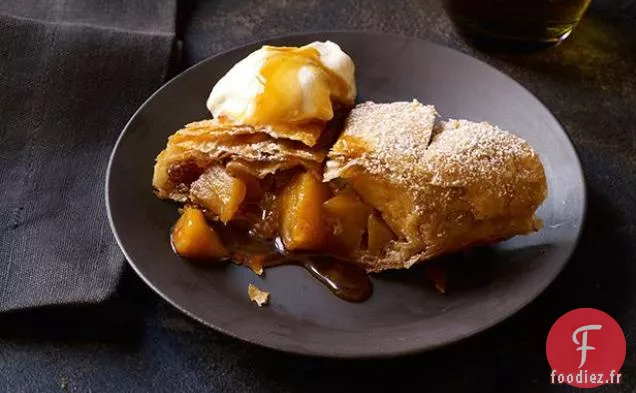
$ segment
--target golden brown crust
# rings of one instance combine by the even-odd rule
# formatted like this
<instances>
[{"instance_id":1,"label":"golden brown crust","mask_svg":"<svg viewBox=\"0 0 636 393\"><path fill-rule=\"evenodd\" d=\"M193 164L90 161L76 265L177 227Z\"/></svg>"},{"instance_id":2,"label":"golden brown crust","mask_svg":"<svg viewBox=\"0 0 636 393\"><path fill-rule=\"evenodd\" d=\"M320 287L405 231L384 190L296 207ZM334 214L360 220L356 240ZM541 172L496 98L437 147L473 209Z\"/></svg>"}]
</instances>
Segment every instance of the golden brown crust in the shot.
<instances>
[{"instance_id":1,"label":"golden brown crust","mask_svg":"<svg viewBox=\"0 0 636 393\"><path fill-rule=\"evenodd\" d=\"M273 139L264 128L240 125L231 126L214 120L205 120L189 124L169 137L166 148L157 156L153 177L153 185L159 197L183 202L187 200L187 187L171 174L183 167L190 171L199 172L187 177L190 181L190 177L196 178L207 168L212 165L236 159L249 166L255 176L261 178L280 170L301 166L312 172L321 173L325 155L323 151L306 146L300 142L283 139Z\"/></svg>"},{"instance_id":2,"label":"golden brown crust","mask_svg":"<svg viewBox=\"0 0 636 393\"><path fill-rule=\"evenodd\" d=\"M384 104L364 103L361 112L355 107L339 140L329 154L325 179L341 178L347 181L366 202L381 212L382 216L399 238L391 244L385 255L379 258L370 256L362 252L357 255L357 261L370 271L410 267L414 263L474 245L489 243L536 230L535 211L545 198L547 189L544 171L537 153L522 139L489 124L458 120L439 123L434 130L434 109L422 106L417 109L402 103ZM405 137L405 118L414 123L411 127L422 140L412 134ZM397 128L391 127L392 120L401 119ZM376 124L383 124L380 135ZM432 135L430 145L425 135ZM372 137L364 136L367 131Z\"/></svg>"},{"instance_id":3,"label":"golden brown crust","mask_svg":"<svg viewBox=\"0 0 636 393\"><path fill-rule=\"evenodd\" d=\"M310 147L315 145L326 127L326 123L319 121L287 125L289 124L266 125L256 126L244 125L237 127L230 122L219 119L218 123L223 124L228 128L238 130L236 131L258 128L259 132L264 133L276 139L286 139L301 142ZM217 122L216 118L215 120L206 120L212 122Z\"/></svg>"}]
</instances>

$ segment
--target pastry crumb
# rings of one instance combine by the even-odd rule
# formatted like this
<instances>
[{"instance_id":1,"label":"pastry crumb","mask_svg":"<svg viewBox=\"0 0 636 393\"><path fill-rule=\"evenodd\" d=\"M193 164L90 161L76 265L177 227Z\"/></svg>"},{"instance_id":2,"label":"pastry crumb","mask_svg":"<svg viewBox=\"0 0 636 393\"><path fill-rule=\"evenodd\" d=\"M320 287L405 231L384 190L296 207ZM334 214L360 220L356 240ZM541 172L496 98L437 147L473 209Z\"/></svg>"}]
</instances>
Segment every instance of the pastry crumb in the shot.
<instances>
[{"instance_id":1,"label":"pastry crumb","mask_svg":"<svg viewBox=\"0 0 636 393\"><path fill-rule=\"evenodd\" d=\"M251 301L255 302L260 307L267 304L269 299L270 293L265 291L261 290L252 284L248 284L248 295Z\"/></svg>"},{"instance_id":2,"label":"pastry crumb","mask_svg":"<svg viewBox=\"0 0 636 393\"><path fill-rule=\"evenodd\" d=\"M266 255L258 255L252 256L236 252L231 255L231 259L235 264L240 265L245 265L257 275L262 276L264 272L264 266L267 258Z\"/></svg>"},{"instance_id":3,"label":"pastry crumb","mask_svg":"<svg viewBox=\"0 0 636 393\"><path fill-rule=\"evenodd\" d=\"M262 277L264 270L263 266L266 259L265 255L258 255L249 259L247 263L248 267L256 274Z\"/></svg>"}]
</instances>

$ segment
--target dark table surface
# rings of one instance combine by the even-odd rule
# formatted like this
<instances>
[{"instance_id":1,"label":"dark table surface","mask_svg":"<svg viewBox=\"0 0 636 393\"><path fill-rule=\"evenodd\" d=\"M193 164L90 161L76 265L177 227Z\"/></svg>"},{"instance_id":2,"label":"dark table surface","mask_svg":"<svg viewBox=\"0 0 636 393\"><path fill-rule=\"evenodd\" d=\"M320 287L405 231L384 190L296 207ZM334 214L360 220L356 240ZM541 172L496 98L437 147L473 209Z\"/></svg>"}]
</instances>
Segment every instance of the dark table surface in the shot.
<instances>
[{"instance_id":1,"label":"dark table surface","mask_svg":"<svg viewBox=\"0 0 636 393\"><path fill-rule=\"evenodd\" d=\"M303 391L427 391L436 392L479 391L523 392L568 391L567 387L549 385L549 368L545 355L545 340L552 323L565 312L578 307L596 307L612 315L621 325L627 339L627 353L621 386L606 386L596 391L636 392L636 288L636 131L636 2L624 0L596 1L574 34L563 44L544 52L507 54L476 50L458 36L438 1L414 0L340 0L269 0L257 1L216 0L185 3L180 13L184 68L225 49L258 39L297 32L339 29L375 31L419 37L447 45L488 62L521 82L550 108L572 138L583 163L589 194L588 218L580 247L566 269L541 297L512 318L482 334L441 350L397 359L342 361L294 356L253 346L212 331L182 315L153 293L128 269L115 298L100 306L40 310L0 316L0 392L128 392L263 391L270 392Z\"/></svg>"}]
</instances>

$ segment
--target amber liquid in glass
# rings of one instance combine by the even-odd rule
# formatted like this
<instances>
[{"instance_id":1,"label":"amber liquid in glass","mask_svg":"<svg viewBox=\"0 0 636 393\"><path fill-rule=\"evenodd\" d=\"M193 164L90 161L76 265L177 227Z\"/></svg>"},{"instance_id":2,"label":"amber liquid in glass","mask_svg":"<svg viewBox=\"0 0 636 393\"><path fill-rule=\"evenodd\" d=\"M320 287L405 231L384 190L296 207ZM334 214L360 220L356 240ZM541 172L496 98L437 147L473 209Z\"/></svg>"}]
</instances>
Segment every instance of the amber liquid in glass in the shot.
<instances>
[{"instance_id":1,"label":"amber liquid in glass","mask_svg":"<svg viewBox=\"0 0 636 393\"><path fill-rule=\"evenodd\" d=\"M556 43L566 38L581 19L591 0L445 0L445 8L461 33L472 37L531 43Z\"/></svg>"}]
</instances>

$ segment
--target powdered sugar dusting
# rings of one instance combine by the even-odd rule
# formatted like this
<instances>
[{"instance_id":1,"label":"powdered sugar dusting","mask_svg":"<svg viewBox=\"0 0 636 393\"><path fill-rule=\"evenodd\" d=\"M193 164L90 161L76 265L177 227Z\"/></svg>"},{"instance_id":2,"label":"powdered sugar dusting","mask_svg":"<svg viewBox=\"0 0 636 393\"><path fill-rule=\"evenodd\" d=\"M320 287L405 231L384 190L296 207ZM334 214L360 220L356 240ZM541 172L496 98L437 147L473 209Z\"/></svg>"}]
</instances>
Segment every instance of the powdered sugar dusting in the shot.
<instances>
[{"instance_id":1,"label":"powdered sugar dusting","mask_svg":"<svg viewBox=\"0 0 636 393\"><path fill-rule=\"evenodd\" d=\"M536 173L535 171L517 171L515 161L522 161L530 159L536 155L532 148L522 139L497 127L485 122L478 123L465 120L449 120L436 126L432 140L421 161L432 175L431 183L436 185L452 187L463 186L469 186L477 182L494 184L513 177L524 177Z\"/></svg>"},{"instance_id":2,"label":"powdered sugar dusting","mask_svg":"<svg viewBox=\"0 0 636 393\"><path fill-rule=\"evenodd\" d=\"M410 102L396 102L388 104L378 104L371 102L366 102L355 107L351 112L345 123L345 131L329 153L329 157L336 159L344 157L353 158L349 165L359 165L371 172L391 177L395 180L401 182L409 181L413 177L408 174L426 150L430 140L437 114L433 106L426 106L414 99ZM337 175L331 171L326 178Z\"/></svg>"}]
</instances>

